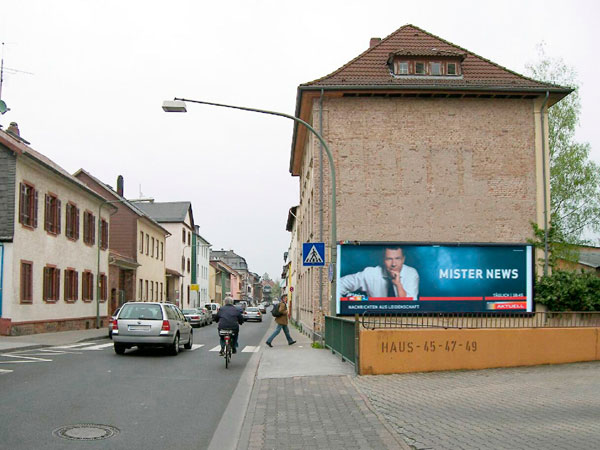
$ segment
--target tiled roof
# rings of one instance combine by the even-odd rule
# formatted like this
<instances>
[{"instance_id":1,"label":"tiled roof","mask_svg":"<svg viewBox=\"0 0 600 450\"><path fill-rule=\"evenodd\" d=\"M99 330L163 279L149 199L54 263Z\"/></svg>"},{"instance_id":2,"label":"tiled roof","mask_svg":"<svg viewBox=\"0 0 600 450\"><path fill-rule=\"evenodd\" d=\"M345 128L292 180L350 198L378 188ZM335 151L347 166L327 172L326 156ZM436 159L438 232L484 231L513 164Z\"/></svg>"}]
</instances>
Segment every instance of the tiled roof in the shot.
<instances>
[{"instance_id":1,"label":"tiled roof","mask_svg":"<svg viewBox=\"0 0 600 450\"><path fill-rule=\"evenodd\" d=\"M158 203L154 202L132 202L138 208L158 222L184 222L187 214L191 207L191 202L187 201L182 202L162 202Z\"/></svg>"},{"instance_id":2,"label":"tiled roof","mask_svg":"<svg viewBox=\"0 0 600 450\"><path fill-rule=\"evenodd\" d=\"M564 91L568 93L570 89L547 83L537 81L514 72L412 25L405 25L334 72L317 80L301 85L300 88L351 87L385 86L394 89L410 88L417 89L431 89L449 88L465 90L483 88L521 91L526 90L538 91L548 89L552 91ZM448 56L465 56L462 65L462 76L457 77L413 76L392 76L388 63L391 54L398 53L419 56L443 55Z\"/></svg>"},{"instance_id":3,"label":"tiled roof","mask_svg":"<svg viewBox=\"0 0 600 450\"><path fill-rule=\"evenodd\" d=\"M92 195L103 203L106 199L79 180L49 158L26 145L24 141L0 129L0 143L18 155L23 155L30 158L47 169L59 175L68 181Z\"/></svg>"}]
</instances>

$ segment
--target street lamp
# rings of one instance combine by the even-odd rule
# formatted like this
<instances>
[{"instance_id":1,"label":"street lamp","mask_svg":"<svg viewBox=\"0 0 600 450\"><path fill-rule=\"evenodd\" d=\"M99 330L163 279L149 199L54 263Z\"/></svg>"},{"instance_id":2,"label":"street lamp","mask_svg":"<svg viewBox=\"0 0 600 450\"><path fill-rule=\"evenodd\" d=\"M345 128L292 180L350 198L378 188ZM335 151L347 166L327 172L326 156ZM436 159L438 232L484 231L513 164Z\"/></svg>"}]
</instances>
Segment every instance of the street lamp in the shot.
<instances>
[{"instance_id":1,"label":"street lamp","mask_svg":"<svg viewBox=\"0 0 600 450\"><path fill-rule=\"evenodd\" d=\"M328 156L332 182L331 204L331 260L332 264L337 264L337 234L336 211L336 182L334 162L331 152L322 136L308 123L294 116L283 113L253 108L216 103L175 97L173 101L164 101L162 107L165 112L187 112L187 110L185 102L195 103L234 109L284 117L292 120L303 125L316 136L323 146ZM336 284L334 281L330 303L330 314L335 316L336 308L335 296L336 294Z\"/></svg>"}]
</instances>

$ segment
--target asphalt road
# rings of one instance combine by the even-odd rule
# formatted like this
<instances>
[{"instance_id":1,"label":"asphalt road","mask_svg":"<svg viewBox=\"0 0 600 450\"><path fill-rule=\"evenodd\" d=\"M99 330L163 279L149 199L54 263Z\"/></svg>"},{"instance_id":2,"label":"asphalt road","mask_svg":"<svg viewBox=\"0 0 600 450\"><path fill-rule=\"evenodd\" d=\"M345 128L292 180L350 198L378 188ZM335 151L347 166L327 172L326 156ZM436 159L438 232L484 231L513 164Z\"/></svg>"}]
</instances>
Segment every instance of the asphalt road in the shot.
<instances>
[{"instance_id":1,"label":"asphalt road","mask_svg":"<svg viewBox=\"0 0 600 450\"><path fill-rule=\"evenodd\" d=\"M169 356L165 351L129 349L123 357L116 355L108 338L70 348L52 348L0 354L0 449L22 450L41 449L129 449L203 449L207 448L248 361L261 342L272 319L268 314L262 323L245 323L241 330L240 347L229 368L225 369L224 359L218 355L218 351L209 351L219 344L216 324L194 329L194 349L181 351L178 356ZM69 440L56 436L53 432L61 427L76 424L95 424L116 427L119 433L107 439L87 441Z\"/></svg>"}]
</instances>

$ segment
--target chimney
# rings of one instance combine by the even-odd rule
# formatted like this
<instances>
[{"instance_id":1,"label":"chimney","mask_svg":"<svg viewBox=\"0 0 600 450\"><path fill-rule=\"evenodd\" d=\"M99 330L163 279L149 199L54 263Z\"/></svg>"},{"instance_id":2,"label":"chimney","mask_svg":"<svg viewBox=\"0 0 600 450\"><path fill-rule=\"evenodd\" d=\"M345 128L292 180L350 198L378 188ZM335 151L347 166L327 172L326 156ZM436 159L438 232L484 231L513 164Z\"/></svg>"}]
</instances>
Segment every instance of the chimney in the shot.
<instances>
[{"instance_id":1,"label":"chimney","mask_svg":"<svg viewBox=\"0 0 600 450\"><path fill-rule=\"evenodd\" d=\"M381 42L381 38L374 37L370 39L370 43L369 48L371 48L375 46Z\"/></svg>"},{"instance_id":2,"label":"chimney","mask_svg":"<svg viewBox=\"0 0 600 450\"><path fill-rule=\"evenodd\" d=\"M14 135L20 137L20 132L18 126L19 125L15 122L11 122L9 126L6 131L9 133Z\"/></svg>"},{"instance_id":3,"label":"chimney","mask_svg":"<svg viewBox=\"0 0 600 450\"><path fill-rule=\"evenodd\" d=\"M117 194L122 197L124 196L124 180L122 175L119 175L117 179Z\"/></svg>"}]
</instances>

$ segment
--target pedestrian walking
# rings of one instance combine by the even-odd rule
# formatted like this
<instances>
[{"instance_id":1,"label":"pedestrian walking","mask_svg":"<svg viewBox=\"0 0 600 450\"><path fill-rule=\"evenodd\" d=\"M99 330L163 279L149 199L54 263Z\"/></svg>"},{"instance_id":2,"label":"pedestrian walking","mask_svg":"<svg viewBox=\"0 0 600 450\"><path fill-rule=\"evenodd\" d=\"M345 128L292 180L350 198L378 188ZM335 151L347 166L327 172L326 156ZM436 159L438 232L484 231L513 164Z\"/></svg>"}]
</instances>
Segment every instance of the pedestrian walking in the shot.
<instances>
[{"instance_id":1,"label":"pedestrian walking","mask_svg":"<svg viewBox=\"0 0 600 450\"><path fill-rule=\"evenodd\" d=\"M275 337L283 330L289 345L293 345L296 341L292 339L289 332L288 323L287 297L283 296L281 302L277 305L273 306L274 310L276 307L276 314L272 314L276 317L275 319L277 326L275 330L271 336L267 339L266 344L270 347L272 347L272 342Z\"/></svg>"}]
</instances>

